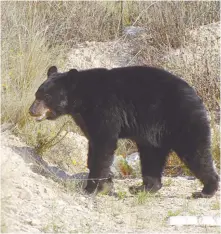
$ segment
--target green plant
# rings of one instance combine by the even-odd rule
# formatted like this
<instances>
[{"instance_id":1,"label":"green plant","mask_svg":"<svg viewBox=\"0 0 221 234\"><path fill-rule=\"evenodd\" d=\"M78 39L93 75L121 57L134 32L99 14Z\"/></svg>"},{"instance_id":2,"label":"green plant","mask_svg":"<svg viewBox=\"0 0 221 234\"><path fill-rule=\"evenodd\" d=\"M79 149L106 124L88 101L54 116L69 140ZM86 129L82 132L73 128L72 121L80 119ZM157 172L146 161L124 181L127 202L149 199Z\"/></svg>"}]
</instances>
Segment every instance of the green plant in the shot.
<instances>
[{"instance_id":1,"label":"green plant","mask_svg":"<svg viewBox=\"0 0 221 234\"><path fill-rule=\"evenodd\" d=\"M182 211L179 209L177 210L169 210L167 213L167 218L170 217L174 216L178 216Z\"/></svg>"},{"instance_id":2,"label":"green plant","mask_svg":"<svg viewBox=\"0 0 221 234\"><path fill-rule=\"evenodd\" d=\"M37 135L38 142L38 146L36 148L37 153L40 154L41 154L55 145L61 141L66 136L68 132L66 130L65 134L61 134L64 130L66 126L70 124L70 122L65 122L67 123L64 123L62 127L61 127L57 133L53 134L53 136L49 139L48 140L48 136L41 136L41 135L39 132Z\"/></svg>"},{"instance_id":3,"label":"green plant","mask_svg":"<svg viewBox=\"0 0 221 234\"><path fill-rule=\"evenodd\" d=\"M172 178L167 178L164 183L163 185L166 187L167 187L171 186L173 182Z\"/></svg>"},{"instance_id":4,"label":"green plant","mask_svg":"<svg viewBox=\"0 0 221 234\"><path fill-rule=\"evenodd\" d=\"M216 210L220 210L220 202L221 201L217 200L215 202L211 204L211 209Z\"/></svg>"},{"instance_id":5,"label":"green plant","mask_svg":"<svg viewBox=\"0 0 221 234\"><path fill-rule=\"evenodd\" d=\"M60 233L64 232L64 228L65 228L63 220L60 218L60 214L57 214L57 204L54 200L51 205L51 210L49 214L48 215L48 223L42 227L42 231L46 233L47 232Z\"/></svg>"},{"instance_id":6,"label":"green plant","mask_svg":"<svg viewBox=\"0 0 221 234\"><path fill-rule=\"evenodd\" d=\"M143 191L142 192L138 192L138 194L136 196L136 201L138 205L142 205L146 203L156 196L155 194L150 193Z\"/></svg>"},{"instance_id":7,"label":"green plant","mask_svg":"<svg viewBox=\"0 0 221 234\"><path fill-rule=\"evenodd\" d=\"M117 192L117 195L119 199L125 199L127 194L125 191L121 191L121 190Z\"/></svg>"},{"instance_id":8,"label":"green plant","mask_svg":"<svg viewBox=\"0 0 221 234\"><path fill-rule=\"evenodd\" d=\"M80 185L81 184L76 181L72 180L67 180L63 182L62 182L64 187L67 193L68 192L72 193L75 192L78 188L79 190Z\"/></svg>"},{"instance_id":9,"label":"green plant","mask_svg":"<svg viewBox=\"0 0 221 234\"><path fill-rule=\"evenodd\" d=\"M49 232L49 233L53 232L54 233L61 233L63 229L63 225L58 225L54 222L52 222L46 225L42 228L42 231L45 233Z\"/></svg>"},{"instance_id":10,"label":"green plant","mask_svg":"<svg viewBox=\"0 0 221 234\"><path fill-rule=\"evenodd\" d=\"M2 219L1 224L1 233L7 233L8 231L8 229L6 224Z\"/></svg>"}]
</instances>

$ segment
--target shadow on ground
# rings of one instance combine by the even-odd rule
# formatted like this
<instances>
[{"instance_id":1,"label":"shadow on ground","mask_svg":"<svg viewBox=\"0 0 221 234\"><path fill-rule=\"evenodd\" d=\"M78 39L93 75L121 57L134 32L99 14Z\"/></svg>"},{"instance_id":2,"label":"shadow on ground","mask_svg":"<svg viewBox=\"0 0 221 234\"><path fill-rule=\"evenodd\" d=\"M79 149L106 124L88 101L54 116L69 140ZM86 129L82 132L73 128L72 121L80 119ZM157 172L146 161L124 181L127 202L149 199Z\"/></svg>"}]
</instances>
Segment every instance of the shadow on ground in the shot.
<instances>
[{"instance_id":1,"label":"shadow on ground","mask_svg":"<svg viewBox=\"0 0 221 234\"><path fill-rule=\"evenodd\" d=\"M82 172L84 173L79 173L70 175L66 173L66 172L55 166L50 166L43 158L36 154L33 148L29 147L23 147L11 146L11 149L16 153L22 157L25 162L30 168L33 172L41 175L46 177L47 178L49 177L56 181L75 180L82 180L82 181L88 178L88 173Z\"/></svg>"}]
</instances>

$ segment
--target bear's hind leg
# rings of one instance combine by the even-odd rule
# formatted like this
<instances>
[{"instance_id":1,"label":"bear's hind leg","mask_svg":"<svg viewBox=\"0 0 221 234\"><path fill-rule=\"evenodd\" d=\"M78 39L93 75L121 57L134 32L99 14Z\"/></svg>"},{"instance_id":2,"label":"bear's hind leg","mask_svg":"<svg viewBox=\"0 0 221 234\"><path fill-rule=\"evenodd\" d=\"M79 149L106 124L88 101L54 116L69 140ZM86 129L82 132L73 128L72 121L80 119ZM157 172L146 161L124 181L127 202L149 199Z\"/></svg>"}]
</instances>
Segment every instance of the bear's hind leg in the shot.
<instances>
[{"instance_id":1,"label":"bear's hind leg","mask_svg":"<svg viewBox=\"0 0 221 234\"><path fill-rule=\"evenodd\" d=\"M195 198L209 198L213 196L218 189L219 185L219 176L216 172L215 168L214 167L213 160L210 151L207 147L204 146L204 149L198 150L197 149L194 153L190 151L185 153L181 150L176 151L178 155L181 159L193 173L203 184L204 186L201 192L195 192L191 195Z\"/></svg>"},{"instance_id":2,"label":"bear's hind leg","mask_svg":"<svg viewBox=\"0 0 221 234\"><path fill-rule=\"evenodd\" d=\"M162 148L156 148L151 145L143 145L137 144L140 155L141 166L141 170L143 179L143 184L140 186L133 186L129 188L130 192L133 194L135 194L140 191L155 192L159 190L162 186L161 181L162 174L169 151Z\"/></svg>"}]
</instances>

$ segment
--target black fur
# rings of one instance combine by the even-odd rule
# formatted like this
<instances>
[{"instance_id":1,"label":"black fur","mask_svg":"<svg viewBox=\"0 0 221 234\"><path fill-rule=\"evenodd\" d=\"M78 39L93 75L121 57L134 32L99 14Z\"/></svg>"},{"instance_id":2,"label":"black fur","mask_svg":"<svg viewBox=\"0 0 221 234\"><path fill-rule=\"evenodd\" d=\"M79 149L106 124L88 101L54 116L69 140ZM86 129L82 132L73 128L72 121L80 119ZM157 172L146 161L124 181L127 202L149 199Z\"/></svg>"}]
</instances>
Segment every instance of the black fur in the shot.
<instances>
[{"instance_id":1,"label":"black fur","mask_svg":"<svg viewBox=\"0 0 221 234\"><path fill-rule=\"evenodd\" d=\"M119 138L129 138L136 142L140 153L142 173L143 177L143 186L134 190L136 192L142 189L149 191L157 191L161 186L161 178L163 169L169 152L173 149L195 175L204 185L202 192L193 194L196 197L210 197L217 191L219 178L214 168L210 148L210 129L205 108L201 100L196 94L194 90L183 80L163 70L150 67L135 67L117 68L109 70L105 69L95 69L80 71L74 70L64 73L57 73L53 66L53 72L48 71L49 78L40 87L36 94L36 99L44 99L45 94L51 96L50 102L46 103L49 108L53 110L54 118L64 114L70 114L82 129L89 141L88 164L89 172L89 179L86 189L89 192L93 192L97 186L101 188L105 180L99 180L97 179L108 178L110 174L110 167L112 163L115 149Z\"/></svg>"}]
</instances>

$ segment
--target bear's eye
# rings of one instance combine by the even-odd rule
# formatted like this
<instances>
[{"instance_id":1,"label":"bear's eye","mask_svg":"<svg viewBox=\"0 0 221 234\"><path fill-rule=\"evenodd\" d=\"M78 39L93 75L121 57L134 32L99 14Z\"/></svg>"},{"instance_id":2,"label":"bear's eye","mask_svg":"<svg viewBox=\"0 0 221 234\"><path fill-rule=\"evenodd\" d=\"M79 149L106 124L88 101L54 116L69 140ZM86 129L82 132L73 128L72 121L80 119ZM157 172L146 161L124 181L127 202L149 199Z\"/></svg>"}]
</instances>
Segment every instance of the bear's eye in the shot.
<instances>
[{"instance_id":1,"label":"bear's eye","mask_svg":"<svg viewBox=\"0 0 221 234\"><path fill-rule=\"evenodd\" d=\"M47 94L45 95L44 96L44 101L46 102L50 102L51 98L51 96Z\"/></svg>"}]
</instances>

